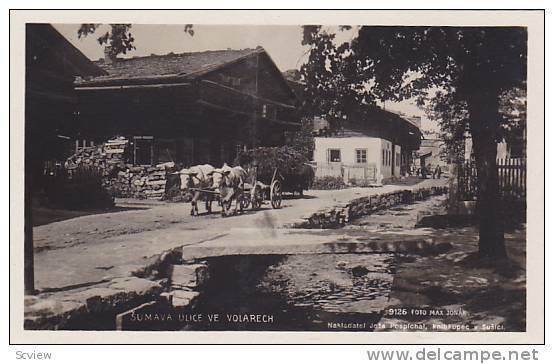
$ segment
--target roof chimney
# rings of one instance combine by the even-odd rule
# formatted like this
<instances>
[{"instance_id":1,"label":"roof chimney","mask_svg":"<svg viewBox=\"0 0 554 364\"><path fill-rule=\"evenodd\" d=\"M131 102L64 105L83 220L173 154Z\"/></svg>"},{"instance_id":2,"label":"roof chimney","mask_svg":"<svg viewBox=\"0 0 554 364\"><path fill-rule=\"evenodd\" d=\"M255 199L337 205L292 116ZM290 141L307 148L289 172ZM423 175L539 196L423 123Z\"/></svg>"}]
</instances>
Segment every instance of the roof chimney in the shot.
<instances>
[{"instance_id":1,"label":"roof chimney","mask_svg":"<svg viewBox=\"0 0 554 364\"><path fill-rule=\"evenodd\" d=\"M104 63L107 64L111 64L115 61L116 57L111 53L112 51L112 47L110 46L105 46L104 51Z\"/></svg>"}]
</instances>

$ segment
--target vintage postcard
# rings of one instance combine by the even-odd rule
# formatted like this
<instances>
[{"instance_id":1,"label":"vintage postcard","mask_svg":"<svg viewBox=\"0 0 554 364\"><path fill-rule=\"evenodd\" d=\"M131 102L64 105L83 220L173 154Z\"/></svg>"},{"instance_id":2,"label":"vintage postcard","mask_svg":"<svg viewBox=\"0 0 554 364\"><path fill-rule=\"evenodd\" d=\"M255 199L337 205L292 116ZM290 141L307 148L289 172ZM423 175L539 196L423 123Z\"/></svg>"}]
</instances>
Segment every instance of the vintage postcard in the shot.
<instances>
[{"instance_id":1,"label":"vintage postcard","mask_svg":"<svg viewBox=\"0 0 554 364\"><path fill-rule=\"evenodd\" d=\"M12 11L10 44L11 235L10 243L11 303L10 329L12 343L499 343L541 343L544 339L544 17L543 11L366 11L125 11Z\"/></svg>"}]
</instances>

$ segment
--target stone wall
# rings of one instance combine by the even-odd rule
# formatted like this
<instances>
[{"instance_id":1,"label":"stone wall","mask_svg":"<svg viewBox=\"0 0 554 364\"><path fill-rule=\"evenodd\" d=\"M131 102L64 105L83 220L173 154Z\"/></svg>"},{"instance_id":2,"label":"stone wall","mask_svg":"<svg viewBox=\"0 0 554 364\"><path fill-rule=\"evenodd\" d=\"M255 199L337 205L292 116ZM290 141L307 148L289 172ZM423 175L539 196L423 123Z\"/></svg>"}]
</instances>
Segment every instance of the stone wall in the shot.
<instances>
[{"instance_id":1,"label":"stone wall","mask_svg":"<svg viewBox=\"0 0 554 364\"><path fill-rule=\"evenodd\" d=\"M291 228L339 228L351 221L362 216L366 216L378 211L402 204L410 204L416 201L424 200L431 196L440 195L447 193L448 187L431 187L429 188L420 188L412 190L403 190L377 195L361 197L344 204L335 205L335 206L321 210L304 217L298 221L288 225Z\"/></svg>"},{"instance_id":2,"label":"stone wall","mask_svg":"<svg viewBox=\"0 0 554 364\"><path fill-rule=\"evenodd\" d=\"M24 321L24 328L28 330L85 330L130 330L139 327L141 323L133 322L132 318L140 313L164 312L169 313L193 307L204 285L209 278L208 266L204 262L196 263L178 262L172 265L173 251L162 255L154 265L158 270L149 270L149 276L144 278L132 276L114 278L102 283L66 291L40 293L35 296L25 296Z\"/></svg>"}]
</instances>

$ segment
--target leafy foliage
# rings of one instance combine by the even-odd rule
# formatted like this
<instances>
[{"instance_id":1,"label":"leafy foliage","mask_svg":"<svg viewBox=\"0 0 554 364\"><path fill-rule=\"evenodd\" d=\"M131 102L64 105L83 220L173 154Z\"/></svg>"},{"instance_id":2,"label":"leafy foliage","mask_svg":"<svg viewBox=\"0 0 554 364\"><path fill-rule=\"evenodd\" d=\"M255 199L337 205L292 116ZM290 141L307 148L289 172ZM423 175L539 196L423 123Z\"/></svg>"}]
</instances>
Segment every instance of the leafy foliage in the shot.
<instances>
[{"instance_id":1,"label":"leafy foliage","mask_svg":"<svg viewBox=\"0 0 554 364\"><path fill-rule=\"evenodd\" d=\"M301 126L300 130L292 132L287 132L288 143L287 144L301 154L307 159L310 160L312 157L313 152L315 147L315 143L313 133L313 119L308 117L303 117L301 120Z\"/></svg>"},{"instance_id":2,"label":"leafy foliage","mask_svg":"<svg viewBox=\"0 0 554 364\"><path fill-rule=\"evenodd\" d=\"M257 180L266 184L270 184L276 170L277 171L276 178L282 180L284 191L291 192L297 191L299 192L310 187L314 178L314 172L312 167L307 164L308 158L297 150L289 146L281 147L260 147L242 152L238 155L234 162L235 165L240 165L248 169L257 168L256 176Z\"/></svg>"},{"instance_id":3,"label":"leafy foliage","mask_svg":"<svg viewBox=\"0 0 554 364\"><path fill-rule=\"evenodd\" d=\"M135 39L130 30L132 28L132 24L110 24L110 30L100 35L97 40L100 45L105 45L109 47L108 50L110 56L114 58L121 54L125 54L128 52L136 49L134 45ZM99 29L102 24L92 23L85 23L87 24L82 24L78 30L78 37L81 38L95 33ZM184 32L191 36L194 36L194 28L192 24L186 24L184 27Z\"/></svg>"},{"instance_id":4,"label":"leafy foliage","mask_svg":"<svg viewBox=\"0 0 554 364\"><path fill-rule=\"evenodd\" d=\"M135 49L134 44L133 44L135 40L130 31L132 24L110 24L110 31L107 31L98 37L97 40L100 45L105 45L109 46L108 50L110 56L115 58L119 54L126 54L127 52ZM87 36L96 32L96 31L102 24L82 24L78 31L79 38Z\"/></svg>"},{"instance_id":5,"label":"leafy foliage","mask_svg":"<svg viewBox=\"0 0 554 364\"><path fill-rule=\"evenodd\" d=\"M315 178L313 184L312 188L316 190L334 190L343 189L348 187L344 182L343 177L325 176L323 177L319 177Z\"/></svg>"},{"instance_id":6,"label":"leafy foliage","mask_svg":"<svg viewBox=\"0 0 554 364\"><path fill-rule=\"evenodd\" d=\"M526 77L526 32L524 28L506 27L477 28L467 27L418 27L364 26L359 28L357 37L349 43L334 44L335 34L330 34L319 26L305 26L303 43L312 46L308 61L301 69L309 93L316 97L308 97L318 102L317 106L322 112L337 116L346 115L352 103L373 104L379 100L399 101L416 97L421 105L426 102L441 103L445 101L444 94L449 94L450 101L462 102L479 96L479 92L497 95L502 91L519 86ZM430 96L438 89L443 93L437 97Z\"/></svg>"},{"instance_id":7,"label":"leafy foliage","mask_svg":"<svg viewBox=\"0 0 554 364\"><path fill-rule=\"evenodd\" d=\"M467 129L472 135L479 180L478 206L480 222L480 253L487 257L496 256L505 257L501 214L497 210L499 199L496 165L496 144L506 130L505 125L514 119L512 113L502 114L501 97L523 86L527 76L527 33L524 27L497 27L361 26L354 40L339 45L334 43L335 35L319 26L304 26L303 44L310 45L311 49L308 61L301 70L304 79L307 83L308 98L313 101L312 107L335 118L339 123L348 118L349 111L358 109L352 105L370 105L379 100L401 101L414 97L420 105L426 104L430 113L440 120L444 139L454 147L459 141Z\"/></svg>"},{"instance_id":8,"label":"leafy foliage","mask_svg":"<svg viewBox=\"0 0 554 364\"><path fill-rule=\"evenodd\" d=\"M243 167L256 166L258 170L258 175L267 180L268 176L270 181L275 169L280 173L284 175L296 174L308 160L304 155L288 145L281 147L260 147L241 152L237 157L234 163ZM268 181L264 181L264 183L268 183Z\"/></svg>"}]
</instances>

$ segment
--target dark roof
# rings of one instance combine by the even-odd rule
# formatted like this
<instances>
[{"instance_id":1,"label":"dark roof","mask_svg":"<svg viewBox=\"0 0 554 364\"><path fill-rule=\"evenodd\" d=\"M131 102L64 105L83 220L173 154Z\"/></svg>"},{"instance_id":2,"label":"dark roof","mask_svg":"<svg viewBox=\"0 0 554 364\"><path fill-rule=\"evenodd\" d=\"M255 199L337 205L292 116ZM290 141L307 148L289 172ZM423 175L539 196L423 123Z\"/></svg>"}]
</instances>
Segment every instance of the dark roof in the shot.
<instances>
[{"instance_id":1,"label":"dark roof","mask_svg":"<svg viewBox=\"0 0 554 364\"><path fill-rule=\"evenodd\" d=\"M263 48L259 47L255 49L231 50L218 50L198 52L190 52L178 54L156 55L123 59L118 59L109 64L101 60L96 62L108 75L94 78L90 80L81 80L76 84L83 85L115 85L140 82L165 82L190 80L224 66L249 57L253 55L266 52Z\"/></svg>"},{"instance_id":2,"label":"dark roof","mask_svg":"<svg viewBox=\"0 0 554 364\"><path fill-rule=\"evenodd\" d=\"M44 23L30 23L26 25L27 51L30 55L32 46L33 56L39 55L41 59L47 59L54 63L64 68L65 73L71 76L80 76L82 77L106 75L107 73L95 64L73 45L50 24Z\"/></svg>"},{"instance_id":3,"label":"dark roof","mask_svg":"<svg viewBox=\"0 0 554 364\"><path fill-rule=\"evenodd\" d=\"M417 123L417 117L409 116L406 115L400 112L389 110L382 109L384 112L395 115L400 119L415 127L419 130L421 130L421 125Z\"/></svg>"},{"instance_id":4,"label":"dark roof","mask_svg":"<svg viewBox=\"0 0 554 364\"><path fill-rule=\"evenodd\" d=\"M315 136L321 137L342 138L363 137L376 137L364 131L356 130L353 129L348 127L345 127L335 132L330 132L328 135L318 134Z\"/></svg>"},{"instance_id":5,"label":"dark roof","mask_svg":"<svg viewBox=\"0 0 554 364\"><path fill-rule=\"evenodd\" d=\"M377 106L373 106L363 110L365 113L361 115L361 120L367 121L376 118L389 123L394 123L397 125L402 125L405 129L410 131L417 135L418 139L421 139L423 135L420 128L417 124L410 120L404 115L400 113L388 110L383 109ZM365 124L362 121L361 125Z\"/></svg>"},{"instance_id":6,"label":"dark roof","mask_svg":"<svg viewBox=\"0 0 554 364\"><path fill-rule=\"evenodd\" d=\"M358 110L342 123L342 130L335 134L329 136L337 138L362 137L375 137L390 140L413 149L419 148L422 135L420 128L418 126L396 113L385 110L377 106L369 106Z\"/></svg>"}]
</instances>

